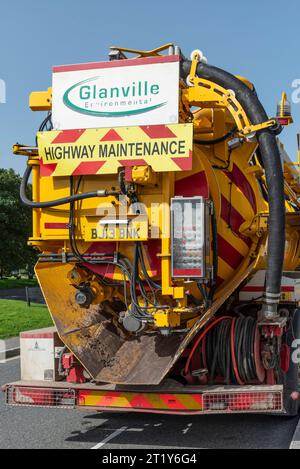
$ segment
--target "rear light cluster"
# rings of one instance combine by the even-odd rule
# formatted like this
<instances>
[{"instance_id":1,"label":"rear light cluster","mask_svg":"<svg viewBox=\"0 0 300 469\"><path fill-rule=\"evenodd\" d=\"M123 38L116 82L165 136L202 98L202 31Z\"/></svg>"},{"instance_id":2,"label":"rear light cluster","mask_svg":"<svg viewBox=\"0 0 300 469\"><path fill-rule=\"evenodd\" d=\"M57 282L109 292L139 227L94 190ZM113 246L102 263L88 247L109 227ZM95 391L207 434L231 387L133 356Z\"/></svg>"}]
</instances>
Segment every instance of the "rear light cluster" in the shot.
<instances>
[{"instance_id":1,"label":"rear light cluster","mask_svg":"<svg viewBox=\"0 0 300 469\"><path fill-rule=\"evenodd\" d=\"M271 392L268 391L264 392L249 392L217 393L208 393L203 395L203 410L209 412L215 413L220 412L220 413L229 412L244 412L273 411L275 412L283 410L282 393L278 392Z\"/></svg>"},{"instance_id":2,"label":"rear light cluster","mask_svg":"<svg viewBox=\"0 0 300 469\"><path fill-rule=\"evenodd\" d=\"M76 391L71 389L41 388L29 387L9 386L6 389L6 403L10 405L38 406L47 407L74 407L76 404Z\"/></svg>"},{"instance_id":3,"label":"rear light cluster","mask_svg":"<svg viewBox=\"0 0 300 469\"><path fill-rule=\"evenodd\" d=\"M205 279L207 275L207 255L209 247L209 221L207 215L208 214L209 202L202 197L193 197L191 198L179 197L171 199L172 241L172 277Z\"/></svg>"}]
</instances>

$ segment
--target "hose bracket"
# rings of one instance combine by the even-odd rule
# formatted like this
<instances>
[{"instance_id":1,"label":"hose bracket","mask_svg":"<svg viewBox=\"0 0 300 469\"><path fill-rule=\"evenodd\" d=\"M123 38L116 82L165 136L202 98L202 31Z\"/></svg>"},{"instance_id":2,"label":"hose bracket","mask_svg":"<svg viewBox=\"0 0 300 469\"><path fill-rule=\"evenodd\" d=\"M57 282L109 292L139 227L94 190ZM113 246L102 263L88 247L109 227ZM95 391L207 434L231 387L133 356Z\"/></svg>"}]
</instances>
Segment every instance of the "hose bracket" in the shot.
<instances>
[{"instance_id":1,"label":"hose bracket","mask_svg":"<svg viewBox=\"0 0 300 469\"><path fill-rule=\"evenodd\" d=\"M196 51L195 51L192 56L191 65L189 74L186 79L187 84L190 86L194 86L195 82L195 78L197 78L197 74L196 72L197 66L200 61L201 58L199 53Z\"/></svg>"},{"instance_id":2,"label":"hose bracket","mask_svg":"<svg viewBox=\"0 0 300 469\"><path fill-rule=\"evenodd\" d=\"M267 128L277 128L278 124L277 119L273 118L266 121L256 125L252 125L244 127L241 132L242 136L249 138L254 137L256 133L257 132Z\"/></svg>"},{"instance_id":3,"label":"hose bracket","mask_svg":"<svg viewBox=\"0 0 300 469\"><path fill-rule=\"evenodd\" d=\"M17 143L13 145L13 154L18 155L24 155L30 157L37 157L38 155L38 147L34 146L28 146Z\"/></svg>"}]
</instances>

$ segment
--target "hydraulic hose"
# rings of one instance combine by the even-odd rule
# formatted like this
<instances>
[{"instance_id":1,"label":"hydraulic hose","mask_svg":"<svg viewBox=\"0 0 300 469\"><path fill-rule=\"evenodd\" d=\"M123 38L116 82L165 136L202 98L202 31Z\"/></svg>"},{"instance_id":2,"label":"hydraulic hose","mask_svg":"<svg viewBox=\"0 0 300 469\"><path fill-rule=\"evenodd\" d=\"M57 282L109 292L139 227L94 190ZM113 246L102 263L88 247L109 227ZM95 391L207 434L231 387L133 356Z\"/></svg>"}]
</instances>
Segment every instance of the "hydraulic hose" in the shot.
<instances>
[{"instance_id":1,"label":"hydraulic hose","mask_svg":"<svg viewBox=\"0 0 300 469\"><path fill-rule=\"evenodd\" d=\"M269 206L269 226L267 256L266 285L265 290L264 307L263 311L265 317L271 318L277 315L277 308L280 297L280 289L284 255L285 241L285 217L284 194L284 182L280 155L275 135L271 129L266 128L257 132L257 138L260 150L263 166L265 170L268 190ZM253 125L259 124L268 120L268 116L258 98L256 92L252 90L240 80L231 74L219 68L209 65L200 62L197 66L196 72L199 77L213 82L227 89L233 90L237 99L244 109ZM192 61L186 60L181 61L181 77L186 78L190 71Z\"/></svg>"},{"instance_id":2,"label":"hydraulic hose","mask_svg":"<svg viewBox=\"0 0 300 469\"><path fill-rule=\"evenodd\" d=\"M236 125L235 127L224 135L220 137L214 139L206 140L201 140L196 138L194 141L198 144L202 145L206 145L215 144L221 143L226 140L230 137L232 137L237 129Z\"/></svg>"},{"instance_id":3,"label":"hydraulic hose","mask_svg":"<svg viewBox=\"0 0 300 469\"><path fill-rule=\"evenodd\" d=\"M54 207L70 203L89 198L98 197L105 197L111 195L115 196L119 195L119 192L115 191L100 190L96 191L77 194L62 198L50 201L42 202L35 202L28 199L26 195L26 190L30 175L32 170L32 166L27 166L23 176L20 188L20 198L23 204L32 208L43 208Z\"/></svg>"}]
</instances>

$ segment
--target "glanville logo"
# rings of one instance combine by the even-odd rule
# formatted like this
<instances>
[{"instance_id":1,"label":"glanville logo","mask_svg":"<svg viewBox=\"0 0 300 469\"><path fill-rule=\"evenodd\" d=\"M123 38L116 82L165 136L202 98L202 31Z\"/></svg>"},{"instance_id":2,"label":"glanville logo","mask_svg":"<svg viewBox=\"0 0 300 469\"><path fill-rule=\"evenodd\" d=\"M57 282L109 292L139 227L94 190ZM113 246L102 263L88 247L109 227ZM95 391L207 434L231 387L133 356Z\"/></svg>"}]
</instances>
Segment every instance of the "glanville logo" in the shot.
<instances>
[{"instance_id":1,"label":"glanville logo","mask_svg":"<svg viewBox=\"0 0 300 469\"><path fill-rule=\"evenodd\" d=\"M160 90L160 86L156 83L152 83L147 80L135 81L130 81L127 83L122 83L111 86L105 86L105 82L101 76L96 76L76 83L67 89L63 96L63 102L69 109L82 114L98 117L118 117L142 114L159 108L167 104L167 102L160 102L159 98Z\"/></svg>"}]
</instances>

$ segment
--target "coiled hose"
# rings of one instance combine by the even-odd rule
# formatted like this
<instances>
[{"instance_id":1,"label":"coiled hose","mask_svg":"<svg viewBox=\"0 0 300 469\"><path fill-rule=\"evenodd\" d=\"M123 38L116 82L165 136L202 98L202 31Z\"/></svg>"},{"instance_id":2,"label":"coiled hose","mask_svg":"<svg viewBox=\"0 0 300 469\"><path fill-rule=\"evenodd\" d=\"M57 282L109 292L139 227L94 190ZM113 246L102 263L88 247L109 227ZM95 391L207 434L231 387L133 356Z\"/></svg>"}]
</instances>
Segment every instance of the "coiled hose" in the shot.
<instances>
[{"instance_id":1,"label":"coiled hose","mask_svg":"<svg viewBox=\"0 0 300 469\"><path fill-rule=\"evenodd\" d=\"M32 208L43 208L54 207L70 203L89 198L98 197L105 197L111 195L115 196L119 195L119 192L115 191L100 190L78 194L71 195L67 197L62 198L50 201L42 202L36 202L29 200L26 194L26 190L32 169L32 166L27 166L22 179L20 187L20 198L23 204Z\"/></svg>"},{"instance_id":2,"label":"coiled hose","mask_svg":"<svg viewBox=\"0 0 300 469\"><path fill-rule=\"evenodd\" d=\"M265 170L268 190L269 208L269 226L267 256L266 284L265 288L264 309L264 316L271 318L277 315L277 308L280 297L280 289L284 255L285 241L285 216L284 193L284 182L280 155L275 135L271 129L267 128L257 132L257 138L262 159L263 166ZM209 65L200 62L197 66L196 72L199 77L213 82L227 89L233 90L237 99L244 109L253 125L261 124L269 119L255 92L233 75L219 68ZM181 77L186 78L190 71L192 61L186 60L181 61Z\"/></svg>"},{"instance_id":3,"label":"coiled hose","mask_svg":"<svg viewBox=\"0 0 300 469\"><path fill-rule=\"evenodd\" d=\"M207 369L210 384L214 384L216 378L222 380L226 384L237 384L242 385L257 382L262 382L264 378L257 366L255 357L256 337L256 331L257 327L256 320L250 316L242 316L236 317L226 316L222 316L211 323L195 341L187 359L183 375L187 377L193 373L192 369L192 362L194 355L200 355L203 367Z\"/></svg>"}]
</instances>

